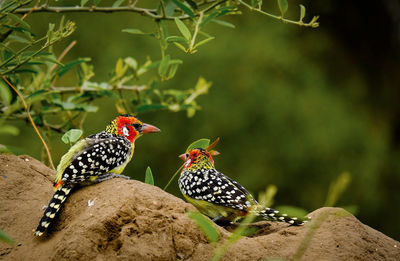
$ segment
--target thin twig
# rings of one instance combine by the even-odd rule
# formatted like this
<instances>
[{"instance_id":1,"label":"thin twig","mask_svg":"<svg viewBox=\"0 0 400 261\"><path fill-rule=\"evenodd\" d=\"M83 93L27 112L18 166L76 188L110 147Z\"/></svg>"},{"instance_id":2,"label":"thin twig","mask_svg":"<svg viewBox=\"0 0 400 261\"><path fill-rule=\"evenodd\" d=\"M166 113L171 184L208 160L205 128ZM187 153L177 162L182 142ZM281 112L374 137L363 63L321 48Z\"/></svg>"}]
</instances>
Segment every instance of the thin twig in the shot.
<instances>
[{"instance_id":1,"label":"thin twig","mask_svg":"<svg viewBox=\"0 0 400 261\"><path fill-rule=\"evenodd\" d=\"M61 61L70 50L76 45L77 41L75 40L71 42L65 49L57 59L60 63ZM50 70L50 74L52 72L57 68L58 64L53 64L53 65Z\"/></svg>"},{"instance_id":2,"label":"thin twig","mask_svg":"<svg viewBox=\"0 0 400 261\"><path fill-rule=\"evenodd\" d=\"M194 45L195 47L196 38L198 34L200 25L203 19L204 12L200 12L200 15L196 23L192 39L191 40L190 45L188 49L188 52L191 53L195 50Z\"/></svg>"},{"instance_id":3,"label":"thin twig","mask_svg":"<svg viewBox=\"0 0 400 261\"><path fill-rule=\"evenodd\" d=\"M33 8L21 8L17 9L12 13L17 13L22 14L30 12L38 13L41 12L53 12L57 13L74 12L89 12L87 13L95 12L102 13L125 12L132 12L137 13L153 18L157 20L173 20L178 17L180 20L191 19L191 18L188 14L177 16L167 16L164 12L160 15L158 14L157 9L152 9L137 7L135 5L131 5L118 7L104 7L92 6L88 7L82 6L69 6L65 7L57 6L49 6L45 4L33 10ZM197 18L200 14L200 12L206 13L214 8L219 5L227 1L228 0L222 0L220 1L214 1L206 2L206 4L211 3L212 4L195 14Z\"/></svg>"},{"instance_id":4,"label":"thin twig","mask_svg":"<svg viewBox=\"0 0 400 261\"><path fill-rule=\"evenodd\" d=\"M19 13L21 14L31 12L36 12L34 13L43 12L53 12L57 13L72 12L99 12L103 13L120 12L134 12L150 16L155 18L159 18L157 14L157 9L150 9L142 8L134 6L109 7L102 7L92 6L88 7L82 6L69 6L65 7L57 6L48 6L44 4L32 11L32 8L20 8L15 10L14 13Z\"/></svg>"},{"instance_id":5,"label":"thin twig","mask_svg":"<svg viewBox=\"0 0 400 261\"><path fill-rule=\"evenodd\" d=\"M54 169L55 171L55 167L52 160L51 154L48 147L46 143L42 137L33 120L29 112L29 108L26 103L23 97L17 89L9 82L5 76L2 76L2 78L16 93L20 98L24 106L27 113L27 115L32 125L43 144L44 148L46 149L47 155L49 159L49 162L53 170Z\"/></svg>"},{"instance_id":6,"label":"thin twig","mask_svg":"<svg viewBox=\"0 0 400 261\"><path fill-rule=\"evenodd\" d=\"M165 191L168 187L172 181L173 181L177 174L181 171L184 166L184 164L182 164L182 166L177 170L169 181L163 189Z\"/></svg>"},{"instance_id":7,"label":"thin twig","mask_svg":"<svg viewBox=\"0 0 400 261\"><path fill-rule=\"evenodd\" d=\"M60 62L71 49L76 45L77 41L75 40L71 42L65 49L57 59ZM51 74L58 66L59 65L55 63L50 69L49 74ZM54 86L58 78L58 75L56 75L53 80L51 84L51 86Z\"/></svg>"},{"instance_id":8,"label":"thin twig","mask_svg":"<svg viewBox=\"0 0 400 261\"><path fill-rule=\"evenodd\" d=\"M319 26L319 23L315 21L319 18L317 16L312 19L311 22L307 23L305 23L301 21L295 21L284 18L281 16L274 15L266 12L260 9L261 8L256 8L248 4L244 1L242 0L238 0L240 4L244 5L245 6L252 11L255 11L262 14L281 21L286 23L295 24L301 26L310 27L315 28Z\"/></svg>"},{"instance_id":9,"label":"thin twig","mask_svg":"<svg viewBox=\"0 0 400 261\"><path fill-rule=\"evenodd\" d=\"M51 92L64 93L80 91L94 91L113 90L121 90L138 91L140 92L148 88L147 87L146 85L135 86L137 85L129 86L124 85L118 86L118 84L115 88L111 85L108 85L100 88L86 87L54 87Z\"/></svg>"},{"instance_id":10,"label":"thin twig","mask_svg":"<svg viewBox=\"0 0 400 261\"><path fill-rule=\"evenodd\" d=\"M24 14L21 18L21 20L23 20L28 16L35 10L37 9L40 2L40 0L38 0L32 9L28 12Z\"/></svg>"}]
</instances>

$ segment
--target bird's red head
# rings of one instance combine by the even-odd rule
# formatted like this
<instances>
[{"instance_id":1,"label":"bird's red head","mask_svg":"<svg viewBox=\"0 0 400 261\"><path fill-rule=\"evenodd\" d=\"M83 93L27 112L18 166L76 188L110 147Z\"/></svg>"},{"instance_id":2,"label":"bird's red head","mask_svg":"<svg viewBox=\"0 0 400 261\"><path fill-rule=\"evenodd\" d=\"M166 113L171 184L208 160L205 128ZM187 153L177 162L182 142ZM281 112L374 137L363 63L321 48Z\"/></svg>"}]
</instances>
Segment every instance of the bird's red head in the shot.
<instances>
[{"instance_id":1,"label":"bird's red head","mask_svg":"<svg viewBox=\"0 0 400 261\"><path fill-rule=\"evenodd\" d=\"M182 171L189 170L195 170L204 168L207 169L214 168L214 162L212 156L210 152L204 149L198 148L194 149L192 149L183 154L182 153L179 157L186 162L185 163L185 164Z\"/></svg>"},{"instance_id":2,"label":"bird's red head","mask_svg":"<svg viewBox=\"0 0 400 261\"><path fill-rule=\"evenodd\" d=\"M148 133L160 132L160 129L152 125L144 123L134 116L126 114L125 115L121 115L117 117L106 127L106 131L114 135L125 137L132 143L143 134Z\"/></svg>"}]
</instances>

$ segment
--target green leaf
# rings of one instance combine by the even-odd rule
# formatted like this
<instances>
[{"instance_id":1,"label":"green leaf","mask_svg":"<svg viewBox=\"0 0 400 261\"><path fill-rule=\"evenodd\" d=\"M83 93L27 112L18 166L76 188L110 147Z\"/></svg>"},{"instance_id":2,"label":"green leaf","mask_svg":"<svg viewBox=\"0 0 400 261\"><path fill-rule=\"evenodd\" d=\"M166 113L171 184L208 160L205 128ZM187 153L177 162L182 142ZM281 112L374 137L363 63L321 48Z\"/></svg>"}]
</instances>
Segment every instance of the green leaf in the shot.
<instances>
[{"instance_id":1,"label":"green leaf","mask_svg":"<svg viewBox=\"0 0 400 261\"><path fill-rule=\"evenodd\" d=\"M112 6L113 7L118 7L126 0L116 0Z\"/></svg>"},{"instance_id":2,"label":"green leaf","mask_svg":"<svg viewBox=\"0 0 400 261\"><path fill-rule=\"evenodd\" d=\"M79 64L90 61L90 58L80 58L78 59L70 62L63 65L64 66L59 66L56 70L57 75L60 77L69 71L74 67Z\"/></svg>"},{"instance_id":3,"label":"green leaf","mask_svg":"<svg viewBox=\"0 0 400 261\"><path fill-rule=\"evenodd\" d=\"M207 38L197 43L194 47L195 48L196 48L216 38L214 37L210 37L208 38Z\"/></svg>"},{"instance_id":4,"label":"green leaf","mask_svg":"<svg viewBox=\"0 0 400 261\"><path fill-rule=\"evenodd\" d=\"M277 188L275 185L272 184L268 186L264 192L261 192L260 191L258 200L261 205L265 207L270 207L272 206L274 202L274 198L276 194L278 189Z\"/></svg>"},{"instance_id":5,"label":"green leaf","mask_svg":"<svg viewBox=\"0 0 400 261\"><path fill-rule=\"evenodd\" d=\"M213 19L217 17L218 15L219 10L215 10L204 19L203 20L200 24L200 26L203 26Z\"/></svg>"},{"instance_id":6,"label":"green leaf","mask_svg":"<svg viewBox=\"0 0 400 261\"><path fill-rule=\"evenodd\" d=\"M173 42L178 48L185 52L186 52L186 51L185 47L181 44L176 42Z\"/></svg>"},{"instance_id":7,"label":"green leaf","mask_svg":"<svg viewBox=\"0 0 400 261\"><path fill-rule=\"evenodd\" d=\"M144 104L146 105L141 105L136 108L136 112L139 113L141 113L149 111L156 110L167 109L168 107L167 105L159 104Z\"/></svg>"},{"instance_id":8,"label":"green leaf","mask_svg":"<svg viewBox=\"0 0 400 261\"><path fill-rule=\"evenodd\" d=\"M221 20L215 19L211 20L211 21L219 25L231 28L233 28L234 30L235 26L235 25L231 23Z\"/></svg>"},{"instance_id":9,"label":"green leaf","mask_svg":"<svg viewBox=\"0 0 400 261\"><path fill-rule=\"evenodd\" d=\"M170 68L168 72L167 79L172 79L175 75L179 65L177 64L170 64Z\"/></svg>"},{"instance_id":10,"label":"green leaf","mask_svg":"<svg viewBox=\"0 0 400 261\"><path fill-rule=\"evenodd\" d=\"M192 8L193 9L197 10L198 8L197 4L192 0L185 0L185 2L189 4Z\"/></svg>"},{"instance_id":11,"label":"green leaf","mask_svg":"<svg viewBox=\"0 0 400 261\"><path fill-rule=\"evenodd\" d=\"M210 141L211 140L203 138L201 139L200 139L192 143L187 147L186 152L191 150L194 149L198 148L207 149L208 145L209 147Z\"/></svg>"},{"instance_id":12,"label":"green leaf","mask_svg":"<svg viewBox=\"0 0 400 261\"><path fill-rule=\"evenodd\" d=\"M20 131L19 130L17 127L10 125L4 125L0 127L0 134L6 134L16 136L18 135Z\"/></svg>"},{"instance_id":13,"label":"green leaf","mask_svg":"<svg viewBox=\"0 0 400 261\"><path fill-rule=\"evenodd\" d=\"M75 143L81 136L83 132L82 130L78 129L71 129L65 133L61 138L64 143L69 144Z\"/></svg>"},{"instance_id":14,"label":"green leaf","mask_svg":"<svg viewBox=\"0 0 400 261\"><path fill-rule=\"evenodd\" d=\"M8 39L12 41L9 42L15 41L16 42L24 43L25 44L29 44L32 42L29 39L13 34L9 36Z\"/></svg>"},{"instance_id":15,"label":"green leaf","mask_svg":"<svg viewBox=\"0 0 400 261\"><path fill-rule=\"evenodd\" d=\"M116 64L115 73L116 73L116 77L119 78L123 76L128 68L126 65L124 67L124 63L122 59L120 58L119 58Z\"/></svg>"},{"instance_id":16,"label":"green leaf","mask_svg":"<svg viewBox=\"0 0 400 261\"><path fill-rule=\"evenodd\" d=\"M81 5L82 7L90 0L81 0Z\"/></svg>"},{"instance_id":17,"label":"green leaf","mask_svg":"<svg viewBox=\"0 0 400 261\"><path fill-rule=\"evenodd\" d=\"M165 76L167 72L169 65L170 59L170 55L167 55L162 58L164 59L162 59L158 69L158 72L160 76Z\"/></svg>"},{"instance_id":18,"label":"green leaf","mask_svg":"<svg viewBox=\"0 0 400 261\"><path fill-rule=\"evenodd\" d=\"M32 103L34 101L38 100L42 100L44 97L45 96L51 93L51 92L48 91L43 89L42 89L35 91L29 95L26 99L27 100L28 100Z\"/></svg>"},{"instance_id":19,"label":"green leaf","mask_svg":"<svg viewBox=\"0 0 400 261\"><path fill-rule=\"evenodd\" d=\"M122 32L133 34L140 35L154 36L154 34L152 33L148 33L144 32L139 29L132 28L128 28L126 29L122 29Z\"/></svg>"},{"instance_id":20,"label":"green leaf","mask_svg":"<svg viewBox=\"0 0 400 261\"><path fill-rule=\"evenodd\" d=\"M207 23L215 18L217 18L230 13L232 12L236 12L237 11L237 7L231 6L227 6L216 9L212 12L201 22L200 26L204 26Z\"/></svg>"},{"instance_id":21,"label":"green leaf","mask_svg":"<svg viewBox=\"0 0 400 261\"><path fill-rule=\"evenodd\" d=\"M179 36L170 36L165 39L165 40L170 43L173 42L188 43L188 40L183 37Z\"/></svg>"},{"instance_id":22,"label":"green leaf","mask_svg":"<svg viewBox=\"0 0 400 261\"><path fill-rule=\"evenodd\" d=\"M278 5L281 13L282 18L283 17L285 13L286 13L288 8L288 4L287 0L276 0L278 1Z\"/></svg>"},{"instance_id":23,"label":"green leaf","mask_svg":"<svg viewBox=\"0 0 400 261\"><path fill-rule=\"evenodd\" d=\"M53 56L41 56L39 57L38 58L38 59L46 61L62 66L65 66L60 62Z\"/></svg>"},{"instance_id":24,"label":"green leaf","mask_svg":"<svg viewBox=\"0 0 400 261\"><path fill-rule=\"evenodd\" d=\"M251 0L251 4L254 8L255 7L261 8L262 4L262 0Z\"/></svg>"},{"instance_id":25,"label":"green leaf","mask_svg":"<svg viewBox=\"0 0 400 261\"><path fill-rule=\"evenodd\" d=\"M206 236L209 242L213 243L217 243L220 239L220 235L218 231L214 226L210 219L206 217L200 213L191 211L192 212L188 212L188 215L196 224L202 231Z\"/></svg>"},{"instance_id":26,"label":"green leaf","mask_svg":"<svg viewBox=\"0 0 400 261\"><path fill-rule=\"evenodd\" d=\"M165 14L168 16L173 16L176 8L178 6L171 0L165 0Z\"/></svg>"},{"instance_id":27,"label":"green leaf","mask_svg":"<svg viewBox=\"0 0 400 261\"><path fill-rule=\"evenodd\" d=\"M4 232L5 231L0 230L0 240L12 245L14 244L14 240Z\"/></svg>"},{"instance_id":28,"label":"green leaf","mask_svg":"<svg viewBox=\"0 0 400 261\"><path fill-rule=\"evenodd\" d=\"M304 19L306 10L305 5L304 7L301 3L300 6L300 17L299 21L303 22L301 21Z\"/></svg>"},{"instance_id":29,"label":"green leaf","mask_svg":"<svg viewBox=\"0 0 400 261\"><path fill-rule=\"evenodd\" d=\"M77 104L77 107L75 107L79 110L82 110L86 112L96 112L98 111L98 107L96 106L91 105L87 104Z\"/></svg>"},{"instance_id":30,"label":"green leaf","mask_svg":"<svg viewBox=\"0 0 400 261\"><path fill-rule=\"evenodd\" d=\"M194 12L187 6L179 1L180 0L172 0L181 10L192 18L196 17L195 16Z\"/></svg>"},{"instance_id":31,"label":"green leaf","mask_svg":"<svg viewBox=\"0 0 400 261\"><path fill-rule=\"evenodd\" d=\"M93 0L94 5L97 6L101 1L102 0Z\"/></svg>"},{"instance_id":32,"label":"green leaf","mask_svg":"<svg viewBox=\"0 0 400 261\"><path fill-rule=\"evenodd\" d=\"M154 179L152 173L151 168L148 166L146 170L145 177L145 183L147 184L154 185Z\"/></svg>"},{"instance_id":33,"label":"green leaf","mask_svg":"<svg viewBox=\"0 0 400 261\"><path fill-rule=\"evenodd\" d=\"M19 17L16 15L11 13L7 13L8 18L9 17L18 23L26 27L26 28L30 28L30 25L23 20Z\"/></svg>"},{"instance_id":34,"label":"green leaf","mask_svg":"<svg viewBox=\"0 0 400 261\"><path fill-rule=\"evenodd\" d=\"M13 74L26 73L30 73L37 74L38 72L32 69L27 68L25 69L16 70L12 72Z\"/></svg>"},{"instance_id":35,"label":"green leaf","mask_svg":"<svg viewBox=\"0 0 400 261\"><path fill-rule=\"evenodd\" d=\"M181 33L185 38L188 41L190 41L192 36L191 37L191 33L190 31L187 27L182 21L175 17L175 22L178 28Z\"/></svg>"},{"instance_id":36,"label":"green leaf","mask_svg":"<svg viewBox=\"0 0 400 261\"><path fill-rule=\"evenodd\" d=\"M181 90L170 89L163 91L163 95L170 95L174 97L177 102L181 102L184 98L185 96L185 92Z\"/></svg>"},{"instance_id":37,"label":"green leaf","mask_svg":"<svg viewBox=\"0 0 400 261\"><path fill-rule=\"evenodd\" d=\"M344 172L339 175L339 177L335 181L330 184L330 186L325 204L323 205L329 207L333 207L336 203L340 197L343 192L345 191L349 184L351 180L351 176L349 172Z\"/></svg>"},{"instance_id":38,"label":"green leaf","mask_svg":"<svg viewBox=\"0 0 400 261\"><path fill-rule=\"evenodd\" d=\"M12 95L8 85L3 81L5 80L1 80L0 83L0 98L4 103L5 105L9 105L11 101Z\"/></svg>"},{"instance_id":39,"label":"green leaf","mask_svg":"<svg viewBox=\"0 0 400 261\"><path fill-rule=\"evenodd\" d=\"M124 60L125 63L129 66L135 70L137 70L138 64L136 60L134 58L130 57L126 57Z\"/></svg>"}]
</instances>

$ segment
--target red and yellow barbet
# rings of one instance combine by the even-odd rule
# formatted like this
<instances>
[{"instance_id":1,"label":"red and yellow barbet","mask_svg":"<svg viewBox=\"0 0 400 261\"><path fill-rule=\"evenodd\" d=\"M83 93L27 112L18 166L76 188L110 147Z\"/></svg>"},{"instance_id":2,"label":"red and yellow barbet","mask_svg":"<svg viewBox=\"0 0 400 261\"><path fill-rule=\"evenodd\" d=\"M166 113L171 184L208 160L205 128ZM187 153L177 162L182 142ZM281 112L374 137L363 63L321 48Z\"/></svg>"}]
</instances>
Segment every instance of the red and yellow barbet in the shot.
<instances>
[{"instance_id":1,"label":"red and yellow barbet","mask_svg":"<svg viewBox=\"0 0 400 261\"><path fill-rule=\"evenodd\" d=\"M41 236L46 230L61 208L72 188L77 185L86 185L101 182L115 177L130 178L126 176L120 175L132 158L135 146L134 141L143 134L161 131L156 127L142 122L132 115L120 115L113 120L106 128L106 130L83 139L78 142L62 157L57 169L57 176L54 184L55 192L43 216L40 221L35 233L36 236Z\"/></svg>"},{"instance_id":2,"label":"red and yellow barbet","mask_svg":"<svg viewBox=\"0 0 400 261\"><path fill-rule=\"evenodd\" d=\"M213 159L210 152L200 148L196 148L188 151L180 156L185 162L185 164L178 182L180 189L187 201L194 205L201 213L211 218L215 222L219 224L225 224L234 222L250 213L263 219L268 220L285 222L294 225L302 225L307 221L301 221L294 217L290 217L274 209L261 206L247 190L241 185L215 169Z\"/></svg>"}]
</instances>

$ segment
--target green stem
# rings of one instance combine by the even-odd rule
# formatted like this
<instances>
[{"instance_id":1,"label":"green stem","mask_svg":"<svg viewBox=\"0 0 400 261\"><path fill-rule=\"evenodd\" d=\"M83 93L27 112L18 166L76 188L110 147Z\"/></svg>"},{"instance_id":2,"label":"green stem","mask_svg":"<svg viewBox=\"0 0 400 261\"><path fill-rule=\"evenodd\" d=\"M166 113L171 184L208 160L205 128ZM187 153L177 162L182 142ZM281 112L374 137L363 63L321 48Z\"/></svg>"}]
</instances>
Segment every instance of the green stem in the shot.
<instances>
[{"instance_id":1,"label":"green stem","mask_svg":"<svg viewBox=\"0 0 400 261\"><path fill-rule=\"evenodd\" d=\"M184 165L183 163L182 165L175 173L163 189L165 191L168 187L170 184L174 179L178 173L181 173L179 172L183 169Z\"/></svg>"},{"instance_id":2,"label":"green stem","mask_svg":"<svg viewBox=\"0 0 400 261\"><path fill-rule=\"evenodd\" d=\"M239 2L240 3L245 6L252 11L256 11L257 12L275 19L280 20L283 22L291 24L295 24L301 26L310 27L314 27L312 28L318 27L319 24L313 20L309 23L304 23L301 21L295 21L284 18L281 16L274 15L266 12L258 8L256 8L248 4L242 0L238 0Z\"/></svg>"},{"instance_id":3,"label":"green stem","mask_svg":"<svg viewBox=\"0 0 400 261\"><path fill-rule=\"evenodd\" d=\"M164 0L160 0L161 5L161 9L163 18L165 18L166 17L165 6Z\"/></svg>"},{"instance_id":4,"label":"green stem","mask_svg":"<svg viewBox=\"0 0 400 261\"><path fill-rule=\"evenodd\" d=\"M194 47L196 38L198 34L200 25L202 21L204 13L202 12L200 12L200 14L199 18L196 23L195 28L192 39L191 40L190 45L188 51L190 54L193 50L194 52Z\"/></svg>"},{"instance_id":5,"label":"green stem","mask_svg":"<svg viewBox=\"0 0 400 261\"><path fill-rule=\"evenodd\" d=\"M104 7L92 6L88 7L76 6L64 6L66 7L58 6L49 6L45 4L35 8L20 8L16 9L13 13L24 14L30 12L34 13L43 12L52 12L56 13L75 12L85 12L89 13L98 12L102 13L125 12L132 12L137 13L159 20L174 20L176 16L179 20L190 19L192 18L189 15L173 16L167 16L165 13L165 8L161 7L163 13L160 15L157 14L157 10L155 9L142 8L132 5L117 7ZM228 0L223 0L213 2L215 1L205 2L207 3L214 3L200 11L206 13L214 8L219 5L227 1ZM199 17L199 13L195 15Z\"/></svg>"},{"instance_id":6,"label":"green stem","mask_svg":"<svg viewBox=\"0 0 400 261\"><path fill-rule=\"evenodd\" d=\"M42 38L35 41L24 47L7 59L7 60L0 64L0 68L6 65L12 60L18 56L23 52L32 46L46 39L48 37L42 37ZM4 72L4 74L12 70L14 70L15 66L13 69L10 69ZM36 53L27 58L27 60L31 59ZM39 50L41 51L45 48L41 49ZM26 62L25 60L24 63ZM16 66L18 66L17 64Z\"/></svg>"}]
</instances>

